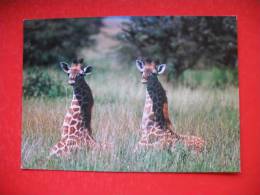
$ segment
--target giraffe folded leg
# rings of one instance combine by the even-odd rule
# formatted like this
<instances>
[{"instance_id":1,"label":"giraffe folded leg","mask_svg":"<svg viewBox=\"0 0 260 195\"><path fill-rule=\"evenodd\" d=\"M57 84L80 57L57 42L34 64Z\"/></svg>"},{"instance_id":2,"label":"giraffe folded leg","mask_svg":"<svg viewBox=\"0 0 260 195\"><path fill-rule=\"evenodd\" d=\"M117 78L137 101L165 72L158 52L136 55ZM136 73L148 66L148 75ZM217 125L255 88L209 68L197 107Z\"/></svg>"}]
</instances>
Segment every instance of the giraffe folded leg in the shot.
<instances>
[{"instance_id":1,"label":"giraffe folded leg","mask_svg":"<svg viewBox=\"0 0 260 195\"><path fill-rule=\"evenodd\" d=\"M136 146L134 150L134 152L135 152L141 148L147 148L145 149L152 148L167 149L171 148L173 149L175 148L177 144L181 144L188 148L190 150L194 151L198 153L202 152L205 146L205 142L202 138L195 136L183 135L179 135L172 131L168 130L166 131L157 131L155 135L155 133L146 134L142 135L141 139Z\"/></svg>"},{"instance_id":2,"label":"giraffe folded leg","mask_svg":"<svg viewBox=\"0 0 260 195\"><path fill-rule=\"evenodd\" d=\"M75 134L63 137L58 143L51 148L50 152L50 156L54 156L53 155L60 157L67 156L72 152L82 148L86 147L90 149L95 148L97 144L95 140L88 134L88 131L82 131Z\"/></svg>"},{"instance_id":3,"label":"giraffe folded leg","mask_svg":"<svg viewBox=\"0 0 260 195\"><path fill-rule=\"evenodd\" d=\"M205 142L201 137L186 135L180 135L180 139L181 143L189 149L198 153L202 152L205 147Z\"/></svg>"},{"instance_id":4,"label":"giraffe folded leg","mask_svg":"<svg viewBox=\"0 0 260 195\"><path fill-rule=\"evenodd\" d=\"M62 140L60 141L51 148L50 152L49 157L54 156L60 157L65 156L66 156L70 153L71 149L71 146L68 146L66 142L67 141Z\"/></svg>"},{"instance_id":5,"label":"giraffe folded leg","mask_svg":"<svg viewBox=\"0 0 260 195\"><path fill-rule=\"evenodd\" d=\"M136 146L134 150L134 152L135 152L141 148L144 149L151 149L155 148L160 149L167 149L177 142L178 138L177 134L169 130L164 130L162 131L158 129L156 129L147 134L143 134L141 137L141 139Z\"/></svg>"}]
</instances>

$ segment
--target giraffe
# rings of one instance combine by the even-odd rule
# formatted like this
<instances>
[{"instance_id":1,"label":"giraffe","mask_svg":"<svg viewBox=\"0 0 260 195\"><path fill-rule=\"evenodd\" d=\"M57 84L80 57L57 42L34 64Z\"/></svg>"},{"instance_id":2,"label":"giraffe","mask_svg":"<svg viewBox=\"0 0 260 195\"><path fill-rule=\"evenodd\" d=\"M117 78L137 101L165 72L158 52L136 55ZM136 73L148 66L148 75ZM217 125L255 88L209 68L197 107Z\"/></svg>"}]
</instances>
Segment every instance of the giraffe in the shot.
<instances>
[{"instance_id":1,"label":"giraffe","mask_svg":"<svg viewBox=\"0 0 260 195\"><path fill-rule=\"evenodd\" d=\"M205 144L204 140L201 138L196 136L182 135L177 133L174 126L171 121L169 117L168 106L168 102L166 92L159 81L157 76L163 73L166 68L166 64L155 65L155 62L149 59L143 60L136 60L136 65L138 69L142 74L141 82L146 85L146 96L141 125L141 138L137 145L136 150L140 147L170 148L173 149L175 148L177 144L181 144L193 151L197 152L201 152Z\"/></svg>"},{"instance_id":2,"label":"giraffe","mask_svg":"<svg viewBox=\"0 0 260 195\"><path fill-rule=\"evenodd\" d=\"M64 119L63 124L61 129L62 133L60 141L52 147L50 152L50 156L54 155L59 156L66 156L70 154L73 150L80 149L82 146L93 147L96 145L96 141L92 138L91 121L91 115L92 109L94 102L91 90L89 86L86 82L84 78L85 75L90 74L92 70L92 66L87 66L83 69L83 59L77 60L77 59L72 62L71 66L65 62L61 62L60 65L64 72L68 74L68 82L73 88L73 96L70 107L67 112Z\"/></svg>"}]
</instances>

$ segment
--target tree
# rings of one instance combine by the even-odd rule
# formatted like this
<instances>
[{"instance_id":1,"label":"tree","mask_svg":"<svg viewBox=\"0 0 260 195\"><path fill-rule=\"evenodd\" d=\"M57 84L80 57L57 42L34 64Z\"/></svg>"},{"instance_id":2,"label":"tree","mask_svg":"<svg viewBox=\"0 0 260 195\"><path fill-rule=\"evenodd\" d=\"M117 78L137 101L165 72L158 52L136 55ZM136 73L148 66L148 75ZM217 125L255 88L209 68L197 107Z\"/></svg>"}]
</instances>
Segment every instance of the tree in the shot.
<instances>
[{"instance_id":1,"label":"tree","mask_svg":"<svg viewBox=\"0 0 260 195\"><path fill-rule=\"evenodd\" d=\"M125 43L123 50L127 50L132 59L141 56L146 56L159 59L164 63L168 63L170 69L169 74L173 74L178 77L184 71L189 68L194 68L198 66L198 62L202 61L204 66L213 66L234 68L236 66L237 52L237 40L236 17L131 17L129 22L125 22L122 29L123 33L119 34L119 39Z\"/></svg>"},{"instance_id":2,"label":"tree","mask_svg":"<svg viewBox=\"0 0 260 195\"><path fill-rule=\"evenodd\" d=\"M91 47L95 42L91 35L97 34L99 30L102 25L102 19L98 18L94 19L80 18L82 19L62 19L40 20L26 20L24 23L24 66L43 66L50 65L56 62L61 59L68 59L76 57L78 49L82 47Z\"/></svg>"}]
</instances>

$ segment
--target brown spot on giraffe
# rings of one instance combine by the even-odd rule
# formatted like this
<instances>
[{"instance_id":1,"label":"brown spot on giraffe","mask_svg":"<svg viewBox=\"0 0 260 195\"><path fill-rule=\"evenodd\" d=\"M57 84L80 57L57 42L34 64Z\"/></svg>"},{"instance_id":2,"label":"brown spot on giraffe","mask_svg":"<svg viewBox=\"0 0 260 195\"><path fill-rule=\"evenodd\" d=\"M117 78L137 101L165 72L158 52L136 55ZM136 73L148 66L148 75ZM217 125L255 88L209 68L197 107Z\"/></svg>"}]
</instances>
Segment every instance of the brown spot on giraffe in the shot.
<instances>
[{"instance_id":1,"label":"brown spot on giraffe","mask_svg":"<svg viewBox=\"0 0 260 195\"><path fill-rule=\"evenodd\" d=\"M78 124L77 118L76 117L72 117L76 120L72 120L70 123L70 126L72 126L76 124L77 122Z\"/></svg>"},{"instance_id":2,"label":"brown spot on giraffe","mask_svg":"<svg viewBox=\"0 0 260 195\"><path fill-rule=\"evenodd\" d=\"M81 123L79 121L76 126L76 129L80 129L81 127Z\"/></svg>"},{"instance_id":3,"label":"brown spot on giraffe","mask_svg":"<svg viewBox=\"0 0 260 195\"><path fill-rule=\"evenodd\" d=\"M78 119L80 115L81 114L77 112L73 114L73 118L76 119Z\"/></svg>"},{"instance_id":4,"label":"brown spot on giraffe","mask_svg":"<svg viewBox=\"0 0 260 195\"><path fill-rule=\"evenodd\" d=\"M63 132L65 135L69 133L68 132L69 127L68 126L64 126L63 128Z\"/></svg>"},{"instance_id":5,"label":"brown spot on giraffe","mask_svg":"<svg viewBox=\"0 0 260 195\"><path fill-rule=\"evenodd\" d=\"M71 134L75 133L76 129L75 127L70 127L69 135L70 134Z\"/></svg>"},{"instance_id":6,"label":"brown spot on giraffe","mask_svg":"<svg viewBox=\"0 0 260 195\"><path fill-rule=\"evenodd\" d=\"M79 107L75 107L74 109L73 107L73 112L77 112L81 109Z\"/></svg>"},{"instance_id":7,"label":"brown spot on giraffe","mask_svg":"<svg viewBox=\"0 0 260 195\"><path fill-rule=\"evenodd\" d=\"M180 135L176 132L174 127L169 117L168 104L166 93L158 79L156 75L162 74L166 68L165 64L156 65L154 61L147 59L145 60L137 60L136 65L139 70L142 74L141 82L147 85L146 90L146 96L144 110L142 118L141 127L141 138L137 146L144 146L165 148L168 147L174 148L178 142L190 149L199 152L203 150L205 142L202 138L194 136Z\"/></svg>"},{"instance_id":8,"label":"brown spot on giraffe","mask_svg":"<svg viewBox=\"0 0 260 195\"><path fill-rule=\"evenodd\" d=\"M71 116L70 115L66 115L65 119L64 120L65 123L69 123L71 119Z\"/></svg>"},{"instance_id":9,"label":"brown spot on giraffe","mask_svg":"<svg viewBox=\"0 0 260 195\"><path fill-rule=\"evenodd\" d=\"M63 142L59 142L57 146L59 147L57 148L60 148L64 146Z\"/></svg>"}]
</instances>

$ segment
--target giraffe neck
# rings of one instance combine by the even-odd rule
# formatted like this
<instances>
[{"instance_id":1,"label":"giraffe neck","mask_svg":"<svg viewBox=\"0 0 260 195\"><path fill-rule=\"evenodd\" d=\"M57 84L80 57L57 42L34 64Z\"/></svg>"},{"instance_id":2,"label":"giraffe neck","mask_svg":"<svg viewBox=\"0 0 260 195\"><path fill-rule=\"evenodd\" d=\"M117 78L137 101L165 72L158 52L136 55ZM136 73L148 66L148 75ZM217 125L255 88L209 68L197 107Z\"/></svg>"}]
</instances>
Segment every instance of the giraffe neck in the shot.
<instances>
[{"instance_id":1,"label":"giraffe neck","mask_svg":"<svg viewBox=\"0 0 260 195\"><path fill-rule=\"evenodd\" d=\"M86 130L88 131L89 135L91 135L91 112L93 104L93 99L91 91L89 87L86 83L87 82L77 82L73 87L73 96L70 107L68 110L66 115L64 121L62 129L63 133L62 132L63 137L69 135L73 134L77 131L81 131Z\"/></svg>"},{"instance_id":2,"label":"giraffe neck","mask_svg":"<svg viewBox=\"0 0 260 195\"><path fill-rule=\"evenodd\" d=\"M164 114L164 105L167 104L167 99L165 91L161 85L156 75L153 75L148 78L146 93L146 97L141 127L143 130L148 131L153 127L163 129L165 129L166 125L166 122Z\"/></svg>"},{"instance_id":3,"label":"giraffe neck","mask_svg":"<svg viewBox=\"0 0 260 195\"><path fill-rule=\"evenodd\" d=\"M81 112L78 100L76 98L74 94L69 108L66 114L63 122L62 131L62 137L73 134L77 130L81 131L82 129L82 119Z\"/></svg>"},{"instance_id":4,"label":"giraffe neck","mask_svg":"<svg viewBox=\"0 0 260 195\"><path fill-rule=\"evenodd\" d=\"M151 98L147 90L146 91L146 95L144 108L143 113L141 127L141 129L146 131L150 128L157 125L154 119L154 113L152 107L153 109L153 103Z\"/></svg>"},{"instance_id":5,"label":"giraffe neck","mask_svg":"<svg viewBox=\"0 0 260 195\"><path fill-rule=\"evenodd\" d=\"M81 80L77 80L77 81L73 87L73 97L74 101L77 100L80 108L80 114L82 118L82 122L83 128L87 128L90 132L91 134L91 113L94 102L91 90L87 83L85 82L84 78L79 79Z\"/></svg>"}]
</instances>

